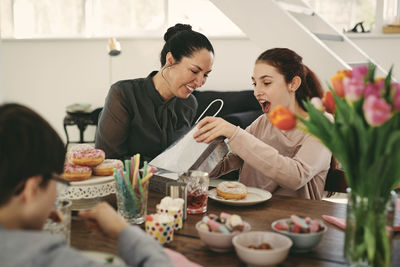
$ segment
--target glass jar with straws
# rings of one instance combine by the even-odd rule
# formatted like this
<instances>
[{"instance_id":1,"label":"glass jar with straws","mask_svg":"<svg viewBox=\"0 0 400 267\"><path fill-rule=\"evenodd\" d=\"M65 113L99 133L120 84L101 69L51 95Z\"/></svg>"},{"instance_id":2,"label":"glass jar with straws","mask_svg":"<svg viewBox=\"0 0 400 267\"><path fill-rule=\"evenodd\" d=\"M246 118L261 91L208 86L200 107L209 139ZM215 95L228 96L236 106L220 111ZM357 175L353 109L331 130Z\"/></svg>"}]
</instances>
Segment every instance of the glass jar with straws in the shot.
<instances>
[{"instance_id":1,"label":"glass jar with straws","mask_svg":"<svg viewBox=\"0 0 400 267\"><path fill-rule=\"evenodd\" d=\"M143 171L139 171L140 154L137 154L130 159L132 160L125 160L125 170L121 168L117 169L114 169L114 177L116 185L116 191L118 212L131 224L140 224L144 222L147 211L147 200L149 179L152 177L154 170L144 162Z\"/></svg>"}]
</instances>

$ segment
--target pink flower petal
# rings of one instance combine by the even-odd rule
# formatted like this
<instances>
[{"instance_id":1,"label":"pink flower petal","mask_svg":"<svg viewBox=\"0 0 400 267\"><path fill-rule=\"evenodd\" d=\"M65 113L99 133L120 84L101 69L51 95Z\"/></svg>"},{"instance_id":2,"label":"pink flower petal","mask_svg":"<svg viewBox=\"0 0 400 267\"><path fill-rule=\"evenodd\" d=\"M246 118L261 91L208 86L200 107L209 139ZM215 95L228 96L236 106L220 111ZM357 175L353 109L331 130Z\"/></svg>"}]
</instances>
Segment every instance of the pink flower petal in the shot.
<instances>
[{"instance_id":1,"label":"pink flower petal","mask_svg":"<svg viewBox=\"0 0 400 267\"><path fill-rule=\"evenodd\" d=\"M379 98L374 95L370 95L366 97L363 108L366 121L372 126L379 126L385 123L391 116L391 108L389 104L383 99Z\"/></svg>"},{"instance_id":2,"label":"pink flower petal","mask_svg":"<svg viewBox=\"0 0 400 267\"><path fill-rule=\"evenodd\" d=\"M345 78L343 81L345 93L345 98L351 101L355 101L361 98L364 93L365 88L362 80L354 78L348 79L350 78Z\"/></svg>"}]
</instances>

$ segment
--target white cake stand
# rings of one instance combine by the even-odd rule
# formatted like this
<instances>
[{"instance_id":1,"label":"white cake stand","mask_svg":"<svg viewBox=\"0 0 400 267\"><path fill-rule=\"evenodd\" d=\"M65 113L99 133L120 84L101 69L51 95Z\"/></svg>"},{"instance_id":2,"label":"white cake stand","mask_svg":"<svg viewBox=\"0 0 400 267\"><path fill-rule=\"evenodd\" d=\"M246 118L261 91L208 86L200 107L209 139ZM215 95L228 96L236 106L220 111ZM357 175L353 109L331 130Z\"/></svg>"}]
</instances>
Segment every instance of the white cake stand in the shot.
<instances>
[{"instance_id":1,"label":"white cake stand","mask_svg":"<svg viewBox=\"0 0 400 267\"><path fill-rule=\"evenodd\" d=\"M82 210L91 208L101 201L101 198L116 193L115 181L113 176L94 176L87 180L76 182L71 182L71 184L66 191L59 196L60 199L67 199L72 201L72 210Z\"/></svg>"}]
</instances>

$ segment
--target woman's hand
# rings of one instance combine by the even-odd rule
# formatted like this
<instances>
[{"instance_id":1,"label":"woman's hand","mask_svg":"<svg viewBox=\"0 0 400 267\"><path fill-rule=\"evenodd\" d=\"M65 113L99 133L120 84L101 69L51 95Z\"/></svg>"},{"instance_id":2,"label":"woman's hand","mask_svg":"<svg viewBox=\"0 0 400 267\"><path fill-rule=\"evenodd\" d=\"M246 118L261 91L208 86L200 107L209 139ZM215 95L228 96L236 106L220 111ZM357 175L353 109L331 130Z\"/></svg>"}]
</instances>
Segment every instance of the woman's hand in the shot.
<instances>
[{"instance_id":1,"label":"woman's hand","mask_svg":"<svg viewBox=\"0 0 400 267\"><path fill-rule=\"evenodd\" d=\"M217 138L218 137L223 136L229 139L232 137L236 129L236 126L230 123L219 117L206 117L200 121L197 126L198 130L193 136L197 142L203 142L208 143Z\"/></svg>"},{"instance_id":2,"label":"woman's hand","mask_svg":"<svg viewBox=\"0 0 400 267\"><path fill-rule=\"evenodd\" d=\"M80 211L79 216L86 220L87 225L91 228L93 228L103 234L114 239L118 238L122 230L129 225L108 203L102 202L93 208L89 210L85 211Z\"/></svg>"}]
</instances>

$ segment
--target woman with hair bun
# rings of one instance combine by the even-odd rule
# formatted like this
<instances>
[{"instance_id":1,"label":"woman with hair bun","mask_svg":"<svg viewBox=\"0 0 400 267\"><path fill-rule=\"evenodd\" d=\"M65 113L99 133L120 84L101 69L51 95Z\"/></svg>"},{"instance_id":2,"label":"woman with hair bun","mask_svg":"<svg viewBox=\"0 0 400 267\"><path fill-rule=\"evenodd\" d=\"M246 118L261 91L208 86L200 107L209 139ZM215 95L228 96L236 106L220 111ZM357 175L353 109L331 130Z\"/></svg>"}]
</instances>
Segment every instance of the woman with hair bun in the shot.
<instances>
[{"instance_id":1,"label":"woman with hair bun","mask_svg":"<svg viewBox=\"0 0 400 267\"><path fill-rule=\"evenodd\" d=\"M195 97L190 94L198 88L204 85L212 68L214 57L214 49L209 40L202 34L192 30L191 26L186 24L177 24L168 29L164 36L165 43L160 55L161 70L151 72L146 78L142 78L120 81L112 85L105 102L103 110L100 116L96 136L96 147L104 150L107 158L127 158L137 153L141 153L141 160L150 161L191 128L198 105Z\"/></svg>"},{"instance_id":2,"label":"woman with hair bun","mask_svg":"<svg viewBox=\"0 0 400 267\"><path fill-rule=\"evenodd\" d=\"M264 113L245 130L235 126L219 118L207 117L200 121L198 125L199 130L193 135L198 142L208 142L220 136L227 137L231 151L209 176L216 177L236 169L241 169L239 181L246 185L264 189L276 194L311 199L322 199L326 177L331 164L331 153L318 139L298 129L283 131L273 126L267 116L276 106L281 105L287 107L294 113L305 118L307 114L302 101L315 97L322 97L323 91L320 83L317 77L307 66L302 63L302 57L290 49L284 48L275 48L263 52L257 59L254 67L252 80L254 88L254 94L261 106Z\"/></svg>"}]
</instances>

